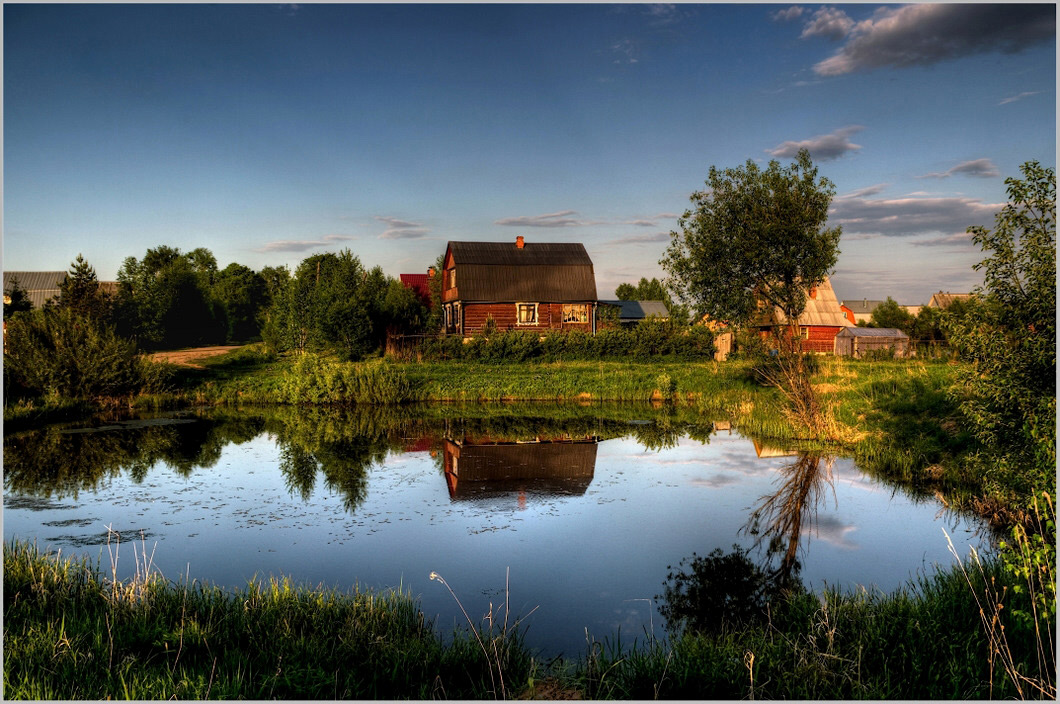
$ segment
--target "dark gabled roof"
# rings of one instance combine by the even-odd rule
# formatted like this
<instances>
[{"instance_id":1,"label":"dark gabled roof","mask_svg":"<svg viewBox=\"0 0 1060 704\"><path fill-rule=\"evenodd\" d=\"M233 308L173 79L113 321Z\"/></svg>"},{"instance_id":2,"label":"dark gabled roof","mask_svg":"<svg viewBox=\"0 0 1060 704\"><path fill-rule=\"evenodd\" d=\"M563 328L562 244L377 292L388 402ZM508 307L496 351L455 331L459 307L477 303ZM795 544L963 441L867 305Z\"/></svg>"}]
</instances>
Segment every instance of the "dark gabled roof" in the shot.
<instances>
[{"instance_id":1,"label":"dark gabled roof","mask_svg":"<svg viewBox=\"0 0 1060 704\"><path fill-rule=\"evenodd\" d=\"M12 279L17 278L19 286L26 291L27 297L34 308L41 308L50 299L59 295L60 285L68 275L66 271L4 271L3 276L3 285L5 293L9 292L12 284Z\"/></svg>"},{"instance_id":2,"label":"dark gabled roof","mask_svg":"<svg viewBox=\"0 0 1060 704\"><path fill-rule=\"evenodd\" d=\"M908 335L899 329L883 328L853 327L847 327L837 333L837 337L885 337L908 338Z\"/></svg>"},{"instance_id":3,"label":"dark gabled roof","mask_svg":"<svg viewBox=\"0 0 1060 704\"><path fill-rule=\"evenodd\" d=\"M650 316L654 316L662 318L668 318L669 314L663 301L634 301L612 300L601 300L599 303L619 307L619 321L643 320Z\"/></svg>"},{"instance_id":4,"label":"dark gabled roof","mask_svg":"<svg viewBox=\"0 0 1060 704\"><path fill-rule=\"evenodd\" d=\"M466 301L527 302L596 301L596 287L592 261L581 243L525 243L521 249L513 242L466 242L450 241L447 250L456 267L458 300Z\"/></svg>"}]
</instances>

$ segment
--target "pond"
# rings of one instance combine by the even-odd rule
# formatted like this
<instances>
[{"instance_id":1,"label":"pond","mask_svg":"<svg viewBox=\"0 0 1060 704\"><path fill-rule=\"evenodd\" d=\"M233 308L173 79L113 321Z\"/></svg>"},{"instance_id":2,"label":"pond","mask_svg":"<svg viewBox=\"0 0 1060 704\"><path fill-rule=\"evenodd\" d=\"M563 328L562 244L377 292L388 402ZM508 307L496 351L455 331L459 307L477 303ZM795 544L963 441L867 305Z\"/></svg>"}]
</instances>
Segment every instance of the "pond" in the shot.
<instances>
[{"instance_id":1,"label":"pond","mask_svg":"<svg viewBox=\"0 0 1060 704\"><path fill-rule=\"evenodd\" d=\"M250 579L286 576L301 584L405 590L416 596L442 636L467 623L454 599L429 573L442 575L474 620L508 602L512 619L525 616L526 643L546 655L581 656L588 641L621 637L623 645L667 633L659 609L666 575L684 559L739 545L757 564L799 578L807 588L891 590L953 562L945 532L960 554L991 551L992 537L980 520L948 511L931 493L917 495L867 476L846 458L792 450L671 409L634 406L432 406L362 410L280 408L185 412L64 424L4 435L4 538L33 540L41 547L96 558L109 574L116 534L119 576L131 576L142 546L167 580L197 579L228 587L243 587Z\"/></svg>"}]
</instances>

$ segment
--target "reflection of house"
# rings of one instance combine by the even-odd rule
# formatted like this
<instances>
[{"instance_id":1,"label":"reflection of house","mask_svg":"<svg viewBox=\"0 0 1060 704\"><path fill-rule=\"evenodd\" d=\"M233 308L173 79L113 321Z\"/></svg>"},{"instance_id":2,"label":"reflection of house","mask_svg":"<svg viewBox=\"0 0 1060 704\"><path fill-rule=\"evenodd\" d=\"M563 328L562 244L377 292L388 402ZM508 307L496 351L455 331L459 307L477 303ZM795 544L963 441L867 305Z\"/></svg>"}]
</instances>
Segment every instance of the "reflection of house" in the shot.
<instances>
[{"instance_id":1,"label":"reflection of house","mask_svg":"<svg viewBox=\"0 0 1060 704\"><path fill-rule=\"evenodd\" d=\"M837 333L844 328L849 326L850 322L844 314L827 276L820 285L809 290L806 305L803 313L798 319L800 337L802 341L801 345L804 352L833 353L834 339ZM773 310L757 324L764 335L770 328L780 325L787 325L787 318L780 310Z\"/></svg>"},{"instance_id":2,"label":"reflection of house","mask_svg":"<svg viewBox=\"0 0 1060 704\"><path fill-rule=\"evenodd\" d=\"M758 458L772 458L796 456L800 453L796 451L773 447L761 444L758 440L752 439L753 444Z\"/></svg>"},{"instance_id":3,"label":"reflection of house","mask_svg":"<svg viewBox=\"0 0 1060 704\"><path fill-rule=\"evenodd\" d=\"M862 358L874 352L883 352L892 351L895 357L906 357L909 352L909 336L899 329L851 327L840 331L835 338L835 355L840 356L848 356L856 358Z\"/></svg>"},{"instance_id":4,"label":"reflection of house","mask_svg":"<svg viewBox=\"0 0 1060 704\"><path fill-rule=\"evenodd\" d=\"M580 495L586 491L594 476L598 439L594 437L580 440L517 443L513 442L481 442L445 439L444 444L444 470L451 500L472 499L507 494L529 492L545 494Z\"/></svg>"},{"instance_id":5,"label":"reflection of house","mask_svg":"<svg viewBox=\"0 0 1060 704\"><path fill-rule=\"evenodd\" d=\"M660 320L669 320L669 314L664 301L634 301L612 300L599 300L601 306L605 305L617 308L618 320L621 325L633 325L649 318L654 318Z\"/></svg>"},{"instance_id":6,"label":"reflection of house","mask_svg":"<svg viewBox=\"0 0 1060 704\"><path fill-rule=\"evenodd\" d=\"M495 242L449 242L445 253L442 284L443 320L445 332L469 336L484 329L491 319L498 331L519 330L543 333L551 329L579 330L596 333L596 288L593 264L581 243L526 243L520 235L515 243Z\"/></svg>"}]
</instances>

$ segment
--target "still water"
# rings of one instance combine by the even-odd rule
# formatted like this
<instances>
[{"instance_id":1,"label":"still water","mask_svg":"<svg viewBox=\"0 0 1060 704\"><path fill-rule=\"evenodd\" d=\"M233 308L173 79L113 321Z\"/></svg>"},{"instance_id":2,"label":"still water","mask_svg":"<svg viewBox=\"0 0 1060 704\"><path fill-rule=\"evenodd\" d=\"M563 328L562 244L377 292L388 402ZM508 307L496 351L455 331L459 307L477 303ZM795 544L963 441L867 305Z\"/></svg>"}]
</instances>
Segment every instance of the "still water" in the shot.
<instances>
[{"instance_id":1,"label":"still water","mask_svg":"<svg viewBox=\"0 0 1060 704\"><path fill-rule=\"evenodd\" d=\"M433 571L443 576L474 620L505 603L506 591L512 619L526 615L526 643L548 655L581 656L588 640L621 636L623 644L667 633L659 609L666 574L683 559L741 546L758 565L795 574L808 589L891 590L952 561L945 532L961 554L992 549L990 533L974 518L949 512L930 493L918 496L865 475L849 459L791 450L671 411L634 406L477 408L438 407L351 412L280 408L87 421L4 435L4 537L32 540L40 546L99 559L109 572L108 528L119 533L118 574L134 573L134 552L145 545L155 567L169 580L196 579L238 588L252 579L283 575L303 584L409 590L443 635L467 623L447 589L427 576Z\"/></svg>"}]
</instances>

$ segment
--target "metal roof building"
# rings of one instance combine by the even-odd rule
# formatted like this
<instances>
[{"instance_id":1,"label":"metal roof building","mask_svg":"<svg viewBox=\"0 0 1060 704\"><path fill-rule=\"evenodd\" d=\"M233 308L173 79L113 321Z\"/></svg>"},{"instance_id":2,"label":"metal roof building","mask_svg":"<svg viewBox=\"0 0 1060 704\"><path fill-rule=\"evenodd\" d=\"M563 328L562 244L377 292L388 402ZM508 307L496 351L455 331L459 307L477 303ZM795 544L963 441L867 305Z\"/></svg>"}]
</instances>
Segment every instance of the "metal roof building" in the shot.
<instances>
[{"instance_id":1,"label":"metal roof building","mask_svg":"<svg viewBox=\"0 0 1060 704\"><path fill-rule=\"evenodd\" d=\"M59 295L61 283L68 277L67 271L36 272L32 271L3 271L3 285L5 296L11 289L13 280L17 279L19 287L26 291L33 308L41 308L50 299Z\"/></svg>"},{"instance_id":2,"label":"metal roof building","mask_svg":"<svg viewBox=\"0 0 1060 704\"><path fill-rule=\"evenodd\" d=\"M601 300L599 304L619 307L619 323L635 323L652 316L663 319L669 319L669 313L663 301L634 301L612 300Z\"/></svg>"}]
</instances>

